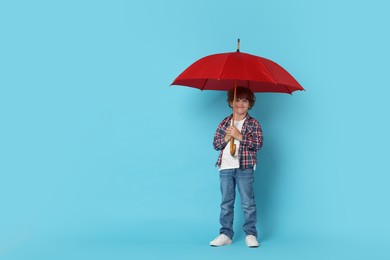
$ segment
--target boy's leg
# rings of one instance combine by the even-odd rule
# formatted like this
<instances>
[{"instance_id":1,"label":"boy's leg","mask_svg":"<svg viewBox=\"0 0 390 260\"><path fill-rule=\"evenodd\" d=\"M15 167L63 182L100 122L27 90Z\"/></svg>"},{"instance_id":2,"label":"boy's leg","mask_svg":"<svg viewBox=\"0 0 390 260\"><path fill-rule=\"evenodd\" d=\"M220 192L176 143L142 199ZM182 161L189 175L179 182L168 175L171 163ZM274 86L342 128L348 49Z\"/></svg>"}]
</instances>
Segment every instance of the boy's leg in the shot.
<instances>
[{"instance_id":1,"label":"boy's leg","mask_svg":"<svg viewBox=\"0 0 390 260\"><path fill-rule=\"evenodd\" d=\"M253 185L254 181L254 173L253 169L247 169L243 170L241 169L237 169L237 185L240 195L241 201L241 205L244 212L244 221L243 228L246 235L253 235L257 237L256 222L257 224L257 216Z\"/></svg>"},{"instance_id":2,"label":"boy's leg","mask_svg":"<svg viewBox=\"0 0 390 260\"><path fill-rule=\"evenodd\" d=\"M234 234L233 227L234 210L235 194L236 181L235 178L235 169L229 170L224 170L220 171L220 186L222 198L220 208L221 206L220 217L220 222L221 226L220 233L227 235L231 240Z\"/></svg>"}]
</instances>

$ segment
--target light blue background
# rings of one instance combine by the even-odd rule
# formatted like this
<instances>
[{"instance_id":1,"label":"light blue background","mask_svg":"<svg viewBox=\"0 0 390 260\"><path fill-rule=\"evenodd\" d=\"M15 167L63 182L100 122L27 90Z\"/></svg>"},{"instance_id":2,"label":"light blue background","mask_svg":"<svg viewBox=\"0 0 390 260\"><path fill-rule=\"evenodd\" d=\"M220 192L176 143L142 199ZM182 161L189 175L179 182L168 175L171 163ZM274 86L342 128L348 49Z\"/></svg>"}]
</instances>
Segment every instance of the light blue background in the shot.
<instances>
[{"instance_id":1,"label":"light blue background","mask_svg":"<svg viewBox=\"0 0 390 260\"><path fill-rule=\"evenodd\" d=\"M174 1L0 1L0 258L5 259L218 259L234 259L247 257L269 259L390 259L389 190L389 83L387 78L390 58L388 29L390 5L385 1L308 1L218 1L214 0ZM290 72L307 91L292 94L256 94L257 103L250 113L262 123L266 143L260 153L255 187L259 214L260 248L252 250L246 248L242 231L242 214L237 203L235 244L222 248L210 248L207 243L218 234L219 180L214 164L218 154L212 147L212 138L217 125L230 111L226 104L224 92L203 91L184 87L169 87L170 83L190 64L206 55L235 50L237 37L241 38L241 50L276 61Z\"/></svg>"}]
</instances>

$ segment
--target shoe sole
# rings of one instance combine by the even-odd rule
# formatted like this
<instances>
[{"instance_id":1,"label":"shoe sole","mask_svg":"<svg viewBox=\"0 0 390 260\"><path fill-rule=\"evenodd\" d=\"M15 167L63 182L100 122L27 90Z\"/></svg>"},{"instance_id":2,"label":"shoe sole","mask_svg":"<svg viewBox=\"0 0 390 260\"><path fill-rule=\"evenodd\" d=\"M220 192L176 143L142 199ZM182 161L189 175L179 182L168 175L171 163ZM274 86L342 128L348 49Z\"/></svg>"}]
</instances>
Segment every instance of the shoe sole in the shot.
<instances>
[{"instance_id":1,"label":"shoe sole","mask_svg":"<svg viewBox=\"0 0 390 260\"><path fill-rule=\"evenodd\" d=\"M228 243L221 245L214 245L210 244L210 246L215 247L219 247L223 246L230 245L233 243L231 242L229 243Z\"/></svg>"},{"instance_id":2,"label":"shoe sole","mask_svg":"<svg viewBox=\"0 0 390 260\"><path fill-rule=\"evenodd\" d=\"M228 245L231 245L231 243L227 244L221 245L211 245L210 243L210 246L215 247L220 247Z\"/></svg>"}]
</instances>

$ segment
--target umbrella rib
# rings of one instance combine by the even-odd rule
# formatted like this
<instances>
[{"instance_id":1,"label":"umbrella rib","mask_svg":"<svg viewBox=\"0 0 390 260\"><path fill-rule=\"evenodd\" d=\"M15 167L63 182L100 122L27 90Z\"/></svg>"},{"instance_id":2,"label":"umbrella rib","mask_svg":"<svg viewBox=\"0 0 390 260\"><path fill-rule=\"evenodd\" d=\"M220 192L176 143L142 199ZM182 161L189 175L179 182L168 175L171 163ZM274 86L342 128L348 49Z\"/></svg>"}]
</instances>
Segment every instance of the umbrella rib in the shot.
<instances>
[{"instance_id":1,"label":"umbrella rib","mask_svg":"<svg viewBox=\"0 0 390 260\"><path fill-rule=\"evenodd\" d=\"M287 86L283 84L281 85L284 86L287 90L290 95L292 95L292 93L288 87L289 86Z\"/></svg>"},{"instance_id":2,"label":"umbrella rib","mask_svg":"<svg viewBox=\"0 0 390 260\"><path fill-rule=\"evenodd\" d=\"M289 86L287 86L284 84L280 84L276 81L273 79L272 74L266 66L263 65L265 64L260 63L260 64L264 69L267 73L267 75L271 81L272 80L274 82L275 86L280 85L284 87L291 96L292 94L292 93L288 87Z\"/></svg>"},{"instance_id":3,"label":"umbrella rib","mask_svg":"<svg viewBox=\"0 0 390 260\"><path fill-rule=\"evenodd\" d=\"M225 67L227 63L227 60L229 56L226 56L224 63L222 67L218 76L218 80L222 79L221 78L222 72L223 72Z\"/></svg>"},{"instance_id":4,"label":"umbrella rib","mask_svg":"<svg viewBox=\"0 0 390 260\"><path fill-rule=\"evenodd\" d=\"M201 91L203 91L207 83L208 79L206 79L203 84L201 88Z\"/></svg>"},{"instance_id":5,"label":"umbrella rib","mask_svg":"<svg viewBox=\"0 0 390 260\"><path fill-rule=\"evenodd\" d=\"M277 82L273 79L272 75L266 66L262 63L258 62L263 68L267 73L267 75L268 79L272 81L277 85Z\"/></svg>"}]
</instances>

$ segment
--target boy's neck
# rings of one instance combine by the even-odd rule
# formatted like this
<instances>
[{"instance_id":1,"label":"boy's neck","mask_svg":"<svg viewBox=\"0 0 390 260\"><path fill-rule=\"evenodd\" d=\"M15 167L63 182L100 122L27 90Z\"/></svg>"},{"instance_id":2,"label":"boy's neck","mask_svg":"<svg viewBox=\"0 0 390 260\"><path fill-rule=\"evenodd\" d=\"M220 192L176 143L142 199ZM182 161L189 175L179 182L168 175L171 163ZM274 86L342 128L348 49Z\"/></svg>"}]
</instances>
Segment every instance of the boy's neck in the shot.
<instances>
[{"instance_id":1,"label":"boy's neck","mask_svg":"<svg viewBox=\"0 0 390 260\"><path fill-rule=\"evenodd\" d=\"M235 112L234 116L234 120L237 121L243 120L247 115L247 113L245 114L236 114Z\"/></svg>"}]
</instances>

